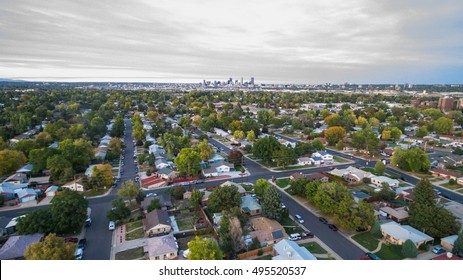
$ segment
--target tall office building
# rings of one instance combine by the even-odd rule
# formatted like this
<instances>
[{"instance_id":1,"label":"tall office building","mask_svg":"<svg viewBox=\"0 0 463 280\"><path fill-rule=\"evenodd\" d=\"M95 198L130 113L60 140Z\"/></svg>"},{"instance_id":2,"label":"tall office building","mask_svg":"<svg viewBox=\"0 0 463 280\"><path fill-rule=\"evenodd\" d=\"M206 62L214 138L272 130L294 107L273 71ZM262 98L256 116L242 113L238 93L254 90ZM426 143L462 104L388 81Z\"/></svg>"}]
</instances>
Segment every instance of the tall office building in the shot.
<instances>
[{"instance_id":1,"label":"tall office building","mask_svg":"<svg viewBox=\"0 0 463 280\"><path fill-rule=\"evenodd\" d=\"M251 79L250 84L253 85L254 85L254 77L251 77Z\"/></svg>"},{"instance_id":2,"label":"tall office building","mask_svg":"<svg viewBox=\"0 0 463 280\"><path fill-rule=\"evenodd\" d=\"M438 103L438 108L442 111L450 110L453 109L454 102L454 98L453 97L449 97L445 96L447 97L440 97Z\"/></svg>"}]
</instances>

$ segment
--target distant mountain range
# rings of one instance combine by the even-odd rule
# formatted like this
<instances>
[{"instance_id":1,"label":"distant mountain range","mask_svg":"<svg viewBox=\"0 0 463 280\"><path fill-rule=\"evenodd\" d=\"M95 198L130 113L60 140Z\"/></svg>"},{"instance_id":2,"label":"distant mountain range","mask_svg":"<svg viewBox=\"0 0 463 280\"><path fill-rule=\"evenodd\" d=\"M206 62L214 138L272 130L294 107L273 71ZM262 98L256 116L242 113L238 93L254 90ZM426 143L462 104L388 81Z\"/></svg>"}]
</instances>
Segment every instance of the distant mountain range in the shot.
<instances>
[{"instance_id":1,"label":"distant mountain range","mask_svg":"<svg viewBox=\"0 0 463 280\"><path fill-rule=\"evenodd\" d=\"M0 78L0 82L27 82L24 80L18 80L12 79Z\"/></svg>"}]
</instances>

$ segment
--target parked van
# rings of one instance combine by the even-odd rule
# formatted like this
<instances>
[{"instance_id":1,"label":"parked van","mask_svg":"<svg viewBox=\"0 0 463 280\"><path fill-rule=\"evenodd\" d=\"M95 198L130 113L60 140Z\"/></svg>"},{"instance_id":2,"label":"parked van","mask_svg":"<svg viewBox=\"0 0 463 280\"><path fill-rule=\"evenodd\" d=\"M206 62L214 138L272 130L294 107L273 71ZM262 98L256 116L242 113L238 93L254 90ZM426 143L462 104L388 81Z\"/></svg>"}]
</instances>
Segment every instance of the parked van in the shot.
<instances>
[{"instance_id":1,"label":"parked van","mask_svg":"<svg viewBox=\"0 0 463 280\"><path fill-rule=\"evenodd\" d=\"M289 239L289 240L293 241L300 240L301 238L301 234L299 233L293 233L295 234L290 234Z\"/></svg>"}]
</instances>

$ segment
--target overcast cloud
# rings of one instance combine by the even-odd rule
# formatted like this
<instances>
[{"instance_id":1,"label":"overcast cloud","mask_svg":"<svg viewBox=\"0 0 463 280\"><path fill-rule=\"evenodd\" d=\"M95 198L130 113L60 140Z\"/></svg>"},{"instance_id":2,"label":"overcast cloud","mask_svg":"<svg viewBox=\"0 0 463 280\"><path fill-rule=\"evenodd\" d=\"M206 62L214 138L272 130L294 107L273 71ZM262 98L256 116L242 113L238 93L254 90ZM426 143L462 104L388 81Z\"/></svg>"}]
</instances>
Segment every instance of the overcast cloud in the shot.
<instances>
[{"instance_id":1,"label":"overcast cloud","mask_svg":"<svg viewBox=\"0 0 463 280\"><path fill-rule=\"evenodd\" d=\"M37 80L80 81L195 81L235 78L255 77L256 82L335 83L463 83L463 0L394 0L382 1L360 0L277 0L233 1L211 0L97 0L0 0L0 77Z\"/></svg>"}]
</instances>

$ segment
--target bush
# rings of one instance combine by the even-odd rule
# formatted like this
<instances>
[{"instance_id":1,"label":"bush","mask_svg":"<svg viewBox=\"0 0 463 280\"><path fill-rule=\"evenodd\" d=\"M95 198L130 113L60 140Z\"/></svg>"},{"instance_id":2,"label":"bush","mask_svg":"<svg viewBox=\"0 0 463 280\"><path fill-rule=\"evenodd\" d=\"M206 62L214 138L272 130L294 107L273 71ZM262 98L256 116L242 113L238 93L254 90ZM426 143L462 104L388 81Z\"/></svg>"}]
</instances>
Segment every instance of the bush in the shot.
<instances>
[{"instance_id":1,"label":"bush","mask_svg":"<svg viewBox=\"0 0 463 280\"><path fill-rule=\"evenodd\" d=\"M455 185L457 183L455 179L450 179L449 182L450 185Z\"/></svg>"},{"instance_id":2,"label":"bush","mask_svg":"<svg viewBox=\"0 0 463 280\"><path fill-rule=\"evenodd\" d=\"M263 254L263 250L261 249L259 249L257 253L258 256L262 256Z\"/></svg>"},{"instance_id":3,"label":"bush","mask_svg":"<svg viewBox=\"0 0 463 280\"><path fill-rule=\"evenodd\" d=\"M402 255L406 258L415 258L417 255L417 248L413 242L409 238L402 246Z\"/></svg>"},{"instance_id":4,"label":"bush","mask_svg":"<svg viewBox=\"0 0 463 280\"><path fill-rule=\"evenodd\" d=\"M365 177L364 179L363 177L363 182L367 184L371 183L371 179L367 177Z\"/></svg>"},{"instance_id":5,"label":"bush","mask_svg":"<svg viewBox=\"0 0 463 280\"><path fill-rule=\"evenodd\" d=\"M427 251L428 249L428 244L424 243L420 245L419 248L419 249L423 251Z\"/></svg>"},{"instance_id":6,"label":"bush","mask_svg":"<svg viewBox=\"0 0 463 280\"><path fill-rule=\"evenodd\" d=\"M151 170L149 168L146 172L146 176L151 176L152 174Z\"/></svg>"}]
</instances>

